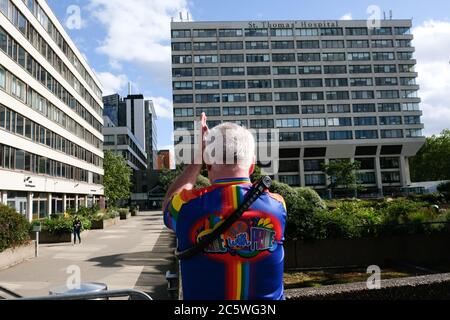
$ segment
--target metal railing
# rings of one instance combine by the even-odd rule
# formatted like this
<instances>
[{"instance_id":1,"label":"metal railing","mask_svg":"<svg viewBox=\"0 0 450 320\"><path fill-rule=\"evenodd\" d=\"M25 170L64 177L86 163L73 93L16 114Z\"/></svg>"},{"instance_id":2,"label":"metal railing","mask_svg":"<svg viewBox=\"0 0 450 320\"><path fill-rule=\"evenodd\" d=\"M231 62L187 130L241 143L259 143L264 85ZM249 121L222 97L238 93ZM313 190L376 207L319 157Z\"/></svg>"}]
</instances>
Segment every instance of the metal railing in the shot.
<instances>
[{"instance_id":1,"label":"metal railing","mask_svg":"<svg viewBox=\"0 0 450 320\"><path fill-rule=\"evenodd\" d=\"M13 298L9 300L21 300L25 301L42 300L88 300L103 299L116 298L127 297L131 300L153 300L149 295L144 292L132 289L104 291L88 293L65 294L57 295L42 296L32 297L23 297L15 293L10 290L0 286L0 291L1 291L13 297Z\"/></svg>"}]
</instances>

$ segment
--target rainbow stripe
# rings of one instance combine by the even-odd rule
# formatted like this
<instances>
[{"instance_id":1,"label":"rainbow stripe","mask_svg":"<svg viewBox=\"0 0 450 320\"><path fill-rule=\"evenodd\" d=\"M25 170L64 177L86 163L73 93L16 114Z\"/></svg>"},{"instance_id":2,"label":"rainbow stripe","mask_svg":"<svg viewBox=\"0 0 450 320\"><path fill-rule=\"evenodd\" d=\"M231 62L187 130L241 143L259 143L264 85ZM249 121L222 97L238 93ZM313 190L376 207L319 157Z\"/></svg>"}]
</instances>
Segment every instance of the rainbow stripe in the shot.
<instances>
[{"instance_id":1,"label":"rainbow stripe","mask_svg":"<svg viewBox=\"0 0 450 320\"><path fill-rule=\"evenodd\" d=\"M227 300L249 300L250 264L245 262L238 261L228 262L227 269L228 276L227 290Z\"/></svg>"},{"instance_id":2,"label":"rainbow stripe","mask_svg":"<svg viewBox=\"0 0 450 320\"><path fill-rule=\"evenodd\" d=\"M215 185L220 185L233 184L250 183L251 183L250 179L248 178L229 178L227 179L222 179L216 180L212 183Z\"/></svg>"}]
</instances>

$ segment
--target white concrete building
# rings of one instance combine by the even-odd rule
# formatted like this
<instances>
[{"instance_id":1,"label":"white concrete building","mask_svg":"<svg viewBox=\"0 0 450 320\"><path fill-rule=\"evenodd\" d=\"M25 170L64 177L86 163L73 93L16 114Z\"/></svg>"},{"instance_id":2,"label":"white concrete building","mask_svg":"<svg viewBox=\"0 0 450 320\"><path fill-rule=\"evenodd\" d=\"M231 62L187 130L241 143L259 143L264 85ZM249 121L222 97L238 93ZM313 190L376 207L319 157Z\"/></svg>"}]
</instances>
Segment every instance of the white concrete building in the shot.
<instances>
[{"instance_id":1,"label":"white concrete building","mask_svg":"<svg viewBox=\"0 0 450 320\"><path fill-rule=\"evenodd\" d=\"M234 122L252 129L278 129L279 135L279 166L279 170L274 178L294 186L311 186L324 193L331 180L322 172L322 165L334 159L358 160L361 164L360 179L368 195L393 192L411 184L409 172L408 158L415 155L425 141L422 132L420 101L416 79L414 52L412 45L411 20L382 20L379 28L368 30L367 21L296 21L172 22L172 63L175 143L194 129L194 121L203 111L207 114L210 127L223 122Z\"/></svg>"},{"instance_id":2,"label":"white concrete building","mask_svg":"<svg viewBox=\"0 0 450 320\"><path fill-rule=\"evenodd\" d=\"M46 1L38 0L0 0L0 184L1 202L13 206L20 212L27 215L29 220L40 218L56 213L62 213L70 207L76 208L98 202L103 196L103 140L102 129L103 123L102 112L103 108L101 86L94 73L51 10Z\"/></svg>"}]
</instances>

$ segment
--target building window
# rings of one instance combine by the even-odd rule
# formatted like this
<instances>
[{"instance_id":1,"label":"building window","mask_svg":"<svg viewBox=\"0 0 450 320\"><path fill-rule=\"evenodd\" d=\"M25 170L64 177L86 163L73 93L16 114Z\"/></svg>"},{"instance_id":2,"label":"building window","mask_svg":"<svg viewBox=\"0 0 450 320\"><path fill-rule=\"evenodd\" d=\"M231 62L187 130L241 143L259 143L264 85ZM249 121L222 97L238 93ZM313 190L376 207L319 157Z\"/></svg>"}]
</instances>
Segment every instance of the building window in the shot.
<instances>
[{"instance_id":1,"label":"building window","mask_svg":"<svg viewBox=\"0 0 450 320\"><path fill-rule=\"evenodd\" d=\"M295 30L295 34L298 36L306 36L304 37L311 36L318 36L319 34L319 30L314 28L305 28L301 29L297 29Z\"/></svg>"},{"instance_id":2,"label":"building window","mask_svg":"<svg viewBox=\"0 0 450 320\"><path fill-rule=\"evenodd\" d=\"M299 128L300 126L300 120L298 119L278 119L277 118L276 123L277 128Z\"/></svg>"},{"instance_id":3,"label":"building window","mask_svg":"<svg viewBox=\"0 0 450 320\"><path fill-rule=\"evenodd\" d=\"M355 100L361 100L370 99L374 99L374 92L372 91L352 91L351 93L352 95L352 99Z\"/></svg>"},{"instance_id":4,"label":"building window","mask_svg":"<svg viewBox=\"0 0 450 320\"><path fill-rule=\"evenodd\" d=\"M202 38L213 37L217 37L217 30L215 29L194 29L193 32L193 37L196 38Z\"/></svg>"},{"instance_id":5,"label":"building window","mask_svg":"<svg viewBox=\"0 0 450 320\"><path fill-rule=\"evenodd\" d=\"M273 113L273 107L271 106L250 106L249 109L249 115L272 115Z\"/></svg>"},{"instance_id":6,"label":"building window","mask_svg":"<svg viewBox=\"0 0 450 320\"><path fill-rule=\"evenodd\" d=\"M398 138L403 138L403 130L399 129L394 129L396 130L381 130L381 138L385 139Z\"/></svg>"},{"instance_id":7,"label":"building window","mask_svg":"<svg viewBox=\"0 0 450 320\"><path fill-rule=\"evenodd\" d=\"M265 79L261 80L249 80L247 81L248 85L248 88L270 88L272 87L270 79Z\"/></svg>"},{"instance_id":8,"label":"building window","mask_svg":"<svg viewBox=\"0 0 450 320\"><path fill-rule=\"evenodd\" d=\"M315 101L324 100L324 96L323 92L301 92L301 100L304 101Z\"/></svg>"},{"instance_id":9,"label":"building window","mask_svg":"<svg viewBox=\"0 0 450 320\"><path fill-rule=\"evenodd\" d=\"M246 44L246 49L249 50L269 49L269 42L265 41L247 41Z\"/></svg>"},{"instance_id":10,"label":"building window","mask_svg":"<svg viewBox=\"0 0 450 320\"><path fill-rule=\"evenodd\" d=\"M298 61L301 62L314 62L321 61L320 54L321 53L299 53L298 56Z\"/></svg>"},{"instance_id":11,"label":"building window","mask_svg":"<svg viewBox=\"0 0 450 320\"><path fill-rule=\"evenodd\" d=\"M311 118L307 119L302 119L302 126L305 127L325 127L326 125L326 119L324 118Z\"/></svg>"},{"instance_id":12,"label":"building window","mask_svg":"<svg viewBox=\"0 0 450 320\"><path fill-rule=\"evenodd\" d=\"M197 94L196 93L195 98L196 103L219 103L220 101L220 95L218 94Z\"/></svg>"},{"instance_id":13,"label":"building window","mask_svg":"<svg viewBox=\"0 0 450 320\"><path fill-rule=\"evenodd\" d=\"M347 69L345 65L333 65L329 66L324 66L324 73L327 74L343 74L347 73Z\"/></svg>"},{"instance_id":14,"label":"building window","mask_svg":"<svg viewBox=\"0 0 450 320\"><path fill-rule=\"evenodd\" d=\"M174 121L174 130L194 130L194 122L192 121Z\"/></svg>"},{"instance_id":15,"label":"building window","mask_svg":"<svg viewBox=\"0 0 450 320\"><path fill-rule=\"evenodd\" d=\"M270 67L247 67L247 75L270 75L271 73Z\"/></svg>"},{"instance_id":16,"label":"building window","mask_svg":"<svg viewBox=\"0 0 450 320\"><path fill-rule=\"evenodd\" d=\"M383 104L378 104L378 112L399 112L401 111L401 107L399 103L381 103Z\"/></svg>"},{"instance_id":17,"label":"building window","mask_svg":"<svg viewBox=\"0 0 450 320\"><path fill-rule=\"evenodd\" d=\"M280 93L274 93L274 100L277 101L298 101L298 93L296 92L282 92Z\"/></svg>"},{"instance_id":18,"label":"building window","mask_svg":"<svg viewBox=\"0 0 450 320\"><path fill-rule=\"evenodd\" d=\"M340 118L328 118L328 125L329 127L342 126L350 126L352 125L352 121L350 117L342 117Z\"/></svg>"},{"instance_id":19,"label":"building window","mask_svg":"<svg viewBox=\"0 0 450 320\"><path fill-rule=\"evenodd\" d=\"M276 106L276 114L299 114L299 110L298 106Z\"/></svg>"},{"instance_id":20,"label":"building window","mask_svg":"<svg viewBox=\"0 0 450 320\"><path fill-rule=\"evenodd\" d=\"M380 117L380 125L401 125L402 123L402 117L400 116L383 116L385 117Z\"/></svg>"},{"instance_id":21,"label":"building window","mask_svg":"<svg viewBox=\"0 0 450 320\"><path fill-rule=\"evenodd\" d=\"M219 81L196 81L195 84L195 89L198 90L206 90L219 89L220 87L219 85Z\"/></svg>"},{"instance_id":22,"label":"building window","mask_svg":"<svg viewBox=\"0 0 450 320\"><path fill-rule=\"evenodd\" d=\"M193 96L192 94L190 95L173 95L173 102L174 104L189 103L193 103Z\"/></svg>"},{"instance_id":23,"label":"building window","mask_svg":"<svg viewBox=\"0 0 450 320\"><path fill-rule=\"evenodd\" d=\"M172 38L190 38L191 36L191 31L189 30L172 30Z\"/></svg>"},{"instance_id":24,"label":"building window","mask_svg":"<svg viewBox=\"0 0 450 320\"><path fill-rule=\"evenodd\" d=\"M322 79L300 79L300 87L321 87L323 86Z\"/></svg>"},{"instance_id":25,"label":"building window","mask_svg":"<svg viewBox=\"0 0 450 320\"><path fill-rule=\"evenodd\" d=\"M303 106L302 107L302 114L321 114L325 113L325 106L323 105L305 105ZM298 112L298 107L297 110Z\"/></svg>"},{"instance_id":26,"label":"building window","mask_svg":"<svg viewBox=\"0 0 450 320\"><path fill-rule=\"evenodd\" d=\"M361 184L375 184L376 182L375 172L366 172L364 173L358 173L357 176L358 182Z\"/></svg>"},{"instance_id":27,"label":"building window","mask_svg":"<svg viewBox=\"0 0 450 320\"><path fill-rule=\"evenodd\" d=\"M244 55L242 54L224 54L220 55L220 62L223 63L240 63L244 62Z\"/></svg>"},{"instance_id":28,"label":"building window","mask_svg":"<svg viewBox=\"0 0 450 320\"><path fill-rule=\"evenodd\" d=\"M272 95L272 93L268 92L270 93L249 93L248 96L250 102L267 101L271 101L273 100Z\"/></svg>"},{"instance_id":29,"label":"building window","mask_svg":"<svg viewBox=\"0 0 450 320\"><path fill-rule=\"evenodd\" d=\"M352 140L353 138L353 132L351 131L330 131L330 140Z\"/></svg>"},{"instance_id":30,"label":"building window","mask_svg":"<svg viewBox=\"0 0 450 320\"><path fill-rule=\"evenodd\" d=\"M282 37L288 37L293 36L293 29L282 29L272 28L270 31L271 36Z\"/></svg>"},{"instance_id":31,"label":"building window","mask_svg":"<svg viewBox=\"0 0 450 320\"><path fill-rule=\"evenodd\" d=\"M177 117L192 117L193 115L193 108L174 108L174 116Z\"/></svg>"},{"instance_id":32,"label":"building window","mask_svg":"<svg viewBox=\"0 0 450 320\"><path fill-rule=\"evenodd\" d=\"M172 73L173 77L191 77L192 75L192 68L174 68L173 70L172 68Z\"/></svg>"},{"instance_id":33,"label":"building window","mask_svg":"<svg viewBox=\"0 0 450 320\"><path fill-rule=\"evenodd\" d=\"M316 160L304 160L304 171L306 172L323 171L324 160L320 159L321 160L314 159Z\"/></svg>"},{"instance_id":34,"label":"building window","mask_svg":"<svg viewBox=\"0 0 450 320\"><path fill-rule=\"evenodd\" d=\"M299 70L299 74L321 74L322 72L322 67L320 66L301 66L297 69Z\"/></svg>"},{"instance_id":35,"label":"building window","mask_svg":"<svg viewBox=\"0 0 450 320\"><path fill-rule=\"evenodd\" d=\"M290 142L301 141L301 133L299 132L280 132L279 135L279 141L282 142Z\"/></svg>"},{"instance_id":36,"label":"building window","mask_svg":"<svg viewBox=\"0 0 450 320\"><path fill-rule=\"evenodd\" d=\"M222 94L222 102L246 102L247 100L246 94L244 93L229 93L227 94Z\"/></svg>"},{"instance_id":37,"label":"building window","mask_svg":"<svg viewBox=\"0 0 450 320\"><path fill-rule=\"evenodd\" d=\"M289 184L287 185L294 186L299 186L300 184L300 180L298 175L279 175L279 181L282 183Z\"/></svg>"},{"instance_id":38,"label":"building window","mask_svg":"<svg viewBox=\"0 0 450 320\"><path fill-rule=\"evenodd\" d=\"M276 53L272 54L272 61L275 62L294 62L296 61L295 54L293 53Z\"/></svg>"},{"instance_id":39,"label":"building window","mask_svg":"<svg viewBox=\"0 0 450 320\"><path fill-rule=\"evenodd\" d=\"M248 63L265 62L270 62L270 55L268 54L247 54L246 56L246 60Z\"/></svg>"},{"instance_id":40,"label":"building window","mask_svg":"<svg viewBox=\"0 0 450 320\"><path fill-rule=\"evenodd\" d=\"M244 89L246 88L245 81L246 80L223 80L222 83L222 89Z\"/></svg>"},{"instance_id":41,"label":"building window","mask_svg":"<svg viewBox=\"0 0 450 320\"><path fill-rule=\"evenodd\" d=\"M208 116L220 116L221 114L220 108L218 107L206 107L204 108L196 108L196 116L198 117L203 113L204 113Z\"/></svg>"},{"instance_id":42,"label":"building window","mask_svg":"<svg viewBox=\"0 0 450 320\"><path fill-rule=\"evenodd\" d=\"M255 120L250 120L250 128L254 129L273 128L274 128L274 120L272 119L259 119Z\"/></svg>"},{"instance_id":43,"label":"building window","mask_svg":"<svg viewBox=\"0 0 450 320\"><path fill-rule=\"evenodd\" d=\"M223 116L238 116L247 115L247 108L245 107L223 107Z\"/></svg>"},{"instance_id":44,"label":"building window","mask_svg":"<svg viewBox=\"0 0 450 320\"><path fill-rule=\"evenodd\" d=\"M354 104L353 107L353 112L358 113L367 113L376 112L375 104Z\"/></svg>"},{"instance_id":45,"label":"building window","mask_svg":"<svg viewBox=\"0 0 450 320\"><path fill-rule=\"evenodd\" d=\"M326 184L325 174L308 174L306 175L305 176L305 185L308 186L321 186Z\"/></svg>"},{"instance_id":46,"label":"building window","mask_svg":"<svg viewBox=\"0 0 450 320\"><path fill-rule=\"evenodd\" d=\"M350 105L343 105L337 104L335 105L327 105L327 112L330 113L350 113Z\"/></svg>"},{"instance_id":47,"label":"building window","mask_svg":"<svg viewBox=\"0 0 450 320\"><path fill-rule=\"evenodd\" d=\"M221 75L224 76L232 76L241 75L245 75L245 68L241 67L222 67L221 70Z\"/></svg>"},{"instance_id":48,"label":"building window","mask_svg":"<svg viewBox=\"0 0 450 320\"><path fill-rule=\"evenodd\" d=\"M377 125L377 118L375 117L355 117L354 120L354 125L357 126L373 126Z\"/></svg>"},{"instance_id":49,"label":"building window","mask_svg":"<svg viewBox=\"0 0 450 320\"><path fill-rule=\"evenodd\" d=\"M279 172L299 172L299 161L297 160L280 160L279 163Z\"/></svg>"},{"instance_id":50,"label":"building window","mask_svg":"<svg viewBox=\"0 0 450 320\"><path fill-rule=\"evenodd\" d=\"M111 145L115 145L115 136L113 135L105 135L104 138L104 145L107 146Z\"/></svg>"},{"instance_id":51,"label":"building window","mask_svg":"<svg viewBox=\"0 0 450 320\"><path fill-rule=\"evenodd\" d=\"M228 42L219 42L219 46L220 50L242 50L243 48L243 42L239 41L232 41Z\"/></svg>"},{"instance_id":52,"label":"building window","mask_svg":"<svg viewBox=\"0 0 450 320\"><path fill-rule=\"evenodd\" d=\"M243 33L242 29L219 29L219 37L240 37L244 34Z\"/></svg>"},{"instance_id":53,"label":"building window","mask_svg":"<svg viewBox=\"0 0 450 320\"><path fill-rule=\"evenodd\" d=\"M405 124L411 125L416 124L421 124L421 121L420 116L405 116L404 119Z\"/></svg>"},{"instance_id":54,"label":"building window","mask_svg":"<svg viewBox=\"0 0 450 320\"><path fill-rule=\"evenodd\" d=\"M218 61L218 56L216 55L195 55L194 58L194 63L198 63L202 64L209 63L217 63Z\"/></svg>"},{"instance_id":55,"label":"building window","mask_svg":"<svg viewBox=\"0 0 450 320\"><path fill-rule=\"evenodd\" d=\"M301 41L297 41L297 48L300 49L316 49L320 48L320 42L317 40L305 40Z\"/></svg>"},{"instance_id":56,"label":"building window","mask_svg":"<svg viewBox=\"0 0 450 320\"><path fill-rule=\"evenodd\" d=\"M400 172L396 171L394 172L382 172L381 174L383 183L399 183L400 181Z\"/></svg>"},{"instance_id":57,"label":"building window","mask_svg":"<svg viewBox=\"0 0 450 320\"><path fill-rule=\"evenodd\" d=\"M362 27L359 27L355 28L346 28L346 35L355 36L364 36L368 35L368 28Z\"/></svg>"},{"instance_id":58,"label":"building window","mask_svg":"<svg viewBox=\"0 0 450 320\"><path fill-rule=\"evenodd\" d=\"M356 139L378 139L378 131L376 130L357 130L356 129L355 134Z\"/></svg>"},{"instance_id":59,"label":"building window","mask_svg":"<svg viewBox=\"0 0 450 320\"><path fill-rule=\"evenodd\" d=\"M423 129L407 129L406 128L405 133L406 138L419 138L423 137L422 130Z\"/></svg>"},{"instance_id":60,"label":"building window","mask_svg":"<svg viewBox=\"0 0 450 320\"><path fill-rule=\"evenodd\" d=\"M326 99L329 100L347 100L349 99L349 95L348 91L330 91L326 92Z\"/></svg>"},{"instance_id":61,"label":"building window","mask_svg":"<svg viewBox=\"0 0 450 320\"><path fill-rule=\"evenodd\" d=\"M173 90L190 90L194 87L193 86L191 81L176 81L178 82L173 82Z\"/></svg>"},{"instance_id":62,"label":"building window","mask_svg":"<svg viewBox=\"0 0 450 320\"><path fill-rule=\"evenodd\" d=\"M294 49L294 41L272 41L271 44L271 48L274 49Z\"/></svg>"},{"instance_id":63,"label":"building window","mask_svg":"<svg viewBox=\"0 0 450 320\"><path fill-rule=\"evenodd\" d=\"M172 50L175 51L191 51L192 49L192 47L191 42L175 42L177 43L172 43Z\"/></svg>"},{"instance_id":64,"label":"building window","mask_svg":"<svg viewBox=\"0 0 450 320\"><path fill-rule=\"evenodd\" d=\"M253 28L249 29L245 29L245 36L248 37L267 37L268 35L268 29L258 28Z\"/></svg>"},{"instance_id":65,"label":"building window","mask_svg":"<svg viewBox=\"0 0 450 320\"><path fill-rule=\"evenodd\" d=\"M276 75L290 75L295 74L297 73L296 68L297 67L291 66L281 66L277 67L273 67L273 74Z\"/></svg>"},{"instance_id":66,"label":"building window","mask_svg":"<svg viewBox=\"0 0 450 320\"><path fill-rule=\"evenodd\" d=\"M350 65L349 68L349 73L352 74L359 74L368 73L372 73L372 66L370 65Z\"/></svg>"}]
</instances>

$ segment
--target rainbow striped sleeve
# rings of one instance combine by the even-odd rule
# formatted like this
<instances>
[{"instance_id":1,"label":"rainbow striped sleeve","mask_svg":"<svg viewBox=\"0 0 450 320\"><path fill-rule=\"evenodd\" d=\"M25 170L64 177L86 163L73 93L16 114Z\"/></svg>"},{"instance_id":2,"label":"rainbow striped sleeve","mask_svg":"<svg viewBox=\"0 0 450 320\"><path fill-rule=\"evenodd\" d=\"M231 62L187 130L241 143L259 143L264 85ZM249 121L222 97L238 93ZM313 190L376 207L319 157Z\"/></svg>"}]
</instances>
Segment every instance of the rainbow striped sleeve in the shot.
<instances>
[{"instance_id":1,"label":"rainbow striped sleeve","mask_svg":"<svg viewBox=\"0 0 450 320\"><path fill-rule=\"evenodd\" d=\"M176 225L181 209L183 205L191 200L196 198L196 197L192 190L184 190L179 193L174 195L172 199L169 203L164 213L164 221L166 226L176 232Z\"/></svg>"}]
</instances>

